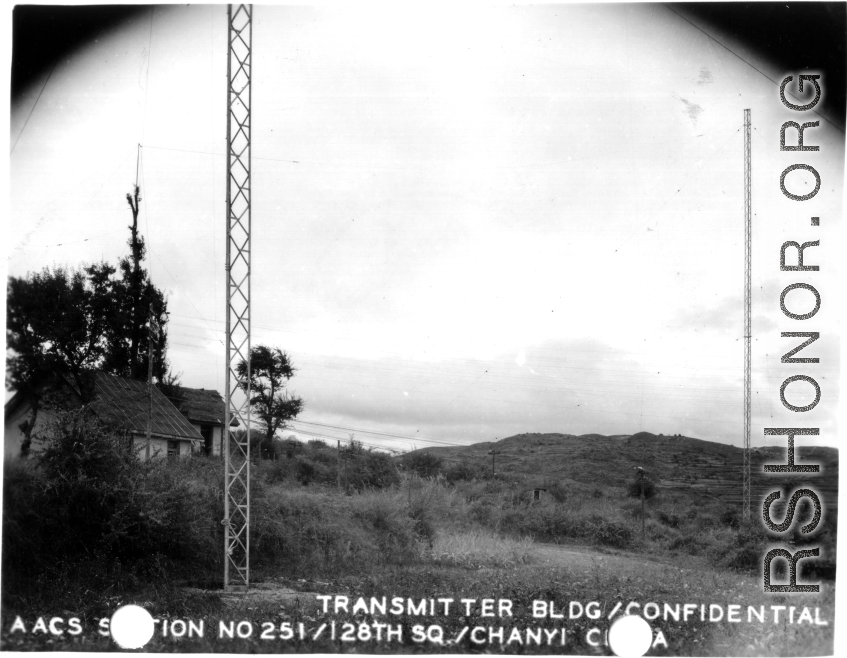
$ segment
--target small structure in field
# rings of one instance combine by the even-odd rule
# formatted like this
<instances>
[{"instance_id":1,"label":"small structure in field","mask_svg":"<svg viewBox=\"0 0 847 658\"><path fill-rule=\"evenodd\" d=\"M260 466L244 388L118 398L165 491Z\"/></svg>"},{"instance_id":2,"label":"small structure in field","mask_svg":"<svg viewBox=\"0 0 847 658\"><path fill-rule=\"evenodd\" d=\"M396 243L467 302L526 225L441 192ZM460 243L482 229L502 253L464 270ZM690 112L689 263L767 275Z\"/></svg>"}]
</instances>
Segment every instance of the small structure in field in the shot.
<instances>
[{"instance_id":1,"label":"small structure in field","mask_svg":"<svg viewBox=\"0 0 847 658\"><path fill-rule=\"evenodd\" d=\"M531 502L535 503L540 502L547 499L548 497L546 488L535 488L531 490Z\"/></svg>"},{"instance_id":2,"label":"small structure in field","mask_svg":"<svg viewBox=\"0 0 847 658\"><path fill-rule=\"evenodd\" d=\"M148 422L148 383L101 372L93 372L93 391L89 407L92 413L109 423L123 428L127 434L127 445L137 451L141 457L145 458L147 420ZM177 409L159 389L153 386L152 393L151 454L173 457L190 455L194 447L202 444L204 437ZM25 440L22 424L30 419L32 409L31 400L17 392L4 406L4 452L7 459L21 455L21 447ZM69 409L83 405L83 398L73 385L62 378L50 387L62 395L54 397L62 400L52 405L44 404L40 406L32 432L34 436L45 429L62 408ZM37 452L38 446L33 444L33 450Z\"/></svg>"},{"instance_id":3,"label":"small structure in field","mask_svg":"<svg viewBox=\"0 0 847 658\"><path fill-rule=\"evenodd\" d=\"M218 456L223 454L222 446L225 409L225 403L221 395L217 390L197 389L180 386L172 400L182 414L201 435L204 439L199 449L207 456ZM230 424L232 428L239 425L237 419L233 418Z\"/></svg>"}]
</instances>

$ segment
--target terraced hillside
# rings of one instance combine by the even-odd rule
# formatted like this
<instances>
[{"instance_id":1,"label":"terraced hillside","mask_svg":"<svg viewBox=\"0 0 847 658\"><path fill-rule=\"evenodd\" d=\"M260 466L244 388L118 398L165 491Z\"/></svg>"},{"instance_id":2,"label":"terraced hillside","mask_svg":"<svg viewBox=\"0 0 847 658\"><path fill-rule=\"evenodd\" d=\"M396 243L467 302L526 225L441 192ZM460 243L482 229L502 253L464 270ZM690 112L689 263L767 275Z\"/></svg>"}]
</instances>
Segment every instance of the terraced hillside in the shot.
<instances>
[{"instance_id":1,"label":"terraced hillside","mask_svg":"<svg viewBox=\"0 0 847 658\"><path fill-rule=\"evenodd\" d=\"M640 466L659 481L661 488L697 497L725 501L727 505L741 505L742 449L734 446L677 435L658 435L642 432L632 435L519 434L496 442L477 443L466 447L448 447L428 448L422 451L439 456L449 463L465 464L484 473L491 473L492 449L498 453L494 456L496 472L501 477L520 476L528 485L541 487L552 481L570 481L584 486L621 487L633 478L633 467ZM821 465L821 474L798 474L790 475L764 474L763 464L786 462L785 445L754 449L752 465L752 497L754 507L775 487L801 483L812 486L822 498L826 511L837 512L838 452L835 448L804 447L798 438L795 456L795 463L817 463Z\"/></svg>"}]
</instances>

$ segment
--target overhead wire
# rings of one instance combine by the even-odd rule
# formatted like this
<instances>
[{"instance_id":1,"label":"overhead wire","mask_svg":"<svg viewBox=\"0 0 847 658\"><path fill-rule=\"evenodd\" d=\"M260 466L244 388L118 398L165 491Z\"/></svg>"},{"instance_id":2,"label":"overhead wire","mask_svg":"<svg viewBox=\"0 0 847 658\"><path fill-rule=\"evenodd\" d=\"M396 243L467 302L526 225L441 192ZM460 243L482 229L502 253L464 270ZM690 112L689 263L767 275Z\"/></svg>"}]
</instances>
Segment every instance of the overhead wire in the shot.
<instances>
[{"instance_id":1,"label":"overhead wire","mask_svg":"<svg viewBox=\"0 0 847 658\"><path fill-rule=\"evenodd\" d=\"M46 87L48 82L54 71L58 62L58 58L53 64L35 101L28 114L23 126L10 150L10 157L15 149L28 124L31 117Z\"/></svg>"},{"instance_id":2,"label":"overhead wire","mask_svg":"<svg viewBox=\"0 0 847 658\"><path fill-rule=\"evenodd\" d=\"M777 86L781 84L756 66L751 62L740 55L723 43L677 11L672 7L666 4L665 8L709 38L735 57L746 64L755 71ZM815 110L810 110L819 116L841 133L845 132L844 130Z\"/></svg>"},{"instance_id":3,"label":"overhead wire","mask_svg":"<svg viewBox=\"0 0 847 658\"><path fill-rule=\"evenodd\" d=\"M182 289L176 279L167 268L161 258L156 253L156 258L177 286L183 293L194 309L199 315L201 320L203 320L211 331L215 332L207 319L205 318L191 299ZM458 395L453 396L451 403L457 399L463 397L465 392L474 386L481 378L489 373L490 368L486 368L486 370L470 383L463 388ZM150 63L149 59L150 55L150 48L152 41L153 17L153 12L151 6L150 29L148 46L147 77L147 81L149 84L149 75ZM185 149L170 149L152 146L147 148L163 148L163 150L185 151L195 153L205 153L200 151L189 151ZM149 222L145 205L145 220L147 224L148 242L149 245ZM291 160L278 160L282 162L289 162L299 164L301 161ZM146 116L146 108L147 98L146 94L147 88L145 85L145 118ZM424 441L423 437L407 437L409 438ZM262 158L258 157L253 159L262 160L262 159L269 160L276 160L272 158ZM582 368L582 370L592 371L596 371L596 369ZM192 348L193 346L181 343L176 344L186 345ZM219 155L223 156L226 154L211 154L214 155ZM577 369L573 367L568 368L572 370ZM143 164L142 166L142 178L143 176ZM685 185L688 181L687 179L683 185ZM221 344L224 343L218 339ZM543 407L548 405L539 405ZM155 253L150 249L151 253ZM45 87L47 82L45 81ZM218 323L218 320L214 321Z\"/></svg>"},{"instance_id":4,"label":"overhead wire","mask_svg":"<svg viewBox=\"0 0 847 658\"><path fill-rule=\"evenodd\" d=\"M430 442L447 446L452 446L465 445L460 443L443 441L443 440L428 439L424 437L397 434L371 430L335 425L324 423L319 423L311 421L295 420L294 422L326 428L330 428L343 431L363 433L382 436L390 438Z\"/></svg>"}]
</instances>

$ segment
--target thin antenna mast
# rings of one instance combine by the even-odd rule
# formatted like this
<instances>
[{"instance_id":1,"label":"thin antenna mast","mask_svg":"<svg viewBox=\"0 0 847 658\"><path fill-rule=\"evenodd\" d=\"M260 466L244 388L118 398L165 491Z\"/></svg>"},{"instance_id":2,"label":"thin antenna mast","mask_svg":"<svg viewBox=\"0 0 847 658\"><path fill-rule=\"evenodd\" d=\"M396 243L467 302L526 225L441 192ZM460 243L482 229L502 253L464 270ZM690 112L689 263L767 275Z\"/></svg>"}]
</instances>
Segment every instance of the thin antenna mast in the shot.
<instances>
[{"instance_id":1,"label":"thin antenna mast","mask_svg":"<svg viewBox=\"0 0 847 658\"><path fill-rule=\"evenodd\" d=\"M137 163L136 172L135 187L138 188L139 171L141 155L141 150L142 146L139 142L137 150Z\"/></svg>"},{"instance_id":2,"label":"thin antenna mast","mask_svg":"<svg viewBox=\"0 0 847 658\"><path fill-rule=\"evenodd\" d=\"M251 173L252 5L228 5L227 116L227 174L226 195L227 215L226 268L227 276L225 406L224 429L226 436L224 455L225 485L223 524L225 528L224 590L229 591L247 591L249 583L250 457L250 364L251 336L250 331ZM236 436L230 433L230 424L234 419L243 431ZM240 372L239 365L246 362L246 370Z\"/></svg>"},{"instance_id":3,"label":"thin antenna mast","mask_svg":"<svg viewBox=\"0 0 847 658\"><path fill-rule=\"evenodd\" d=\"M752 223L751 200L751 116L750 109L744 109L744 202L745 236L745 277L744 300L744 436L743 463L743 520L748 521L751 515L751 466L750 462L751 444L751 340L752 336L751 321L751 245Z\"/></svg>"}]
</instances>

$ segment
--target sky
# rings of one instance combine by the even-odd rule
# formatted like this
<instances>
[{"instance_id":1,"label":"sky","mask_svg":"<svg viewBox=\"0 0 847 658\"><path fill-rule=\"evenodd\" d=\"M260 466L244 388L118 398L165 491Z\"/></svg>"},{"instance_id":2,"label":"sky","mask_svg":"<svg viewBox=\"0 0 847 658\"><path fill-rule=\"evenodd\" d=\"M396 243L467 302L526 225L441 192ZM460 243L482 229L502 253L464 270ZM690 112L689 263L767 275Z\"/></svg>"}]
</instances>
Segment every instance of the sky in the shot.
<instances>
[{"instance_id":1,"label":"sky","mask_svg":"<svg viewBox=\"0 0 847 658\"><path fill-rule=\"evenodd\" d=\"M844 120L826 92L813 112L791 112L780 103L778 81L798 73L761 48L679 7L644 4L431 6L258 6L254 8L252 342L285 349L298 370L289 387L306 402L292 433L401 449L490 441L523 432L629 434L641 431L683 435L739 445L743 438L743 109L752 109L753 445L772 445L763 427L818 426L822 435L802 445L835 445L839 399L843 224ZM150 275L169 298L170 365L185 386L225 389L226 5L146 6L69 50L16 88L10 108L10 169L7 274L21 277L40 268L116 260L127 252L129 213L125 198L138 176ZM805 203L789 200L779 190L780 172L795 162L814 166L823 181L819 194ZM821 402L807 414L792 413L780 402L780 384L795 374L813 376L822 388ZM813 284L822 298L820 311L808 321L791 320L780 312L780 292L795 281ZM779 126L786 120L821 122L805 136L819 152L779 152ZM779 272L779 249L786 240L821 242L805 256L820 272ZM819 331L822 337L799 356L819 356L819 364L782 364L779 357L801 340L779 337L784 331ZM795 381L785 398L797 407L813 401L811 386ZM814 177L799 169L785 183L799 195L813 190ZM786 299L795 314L811 310L810 295L795 289ZM811 98L791 85L794 100Z\"/></svg>"}]
</instances>

